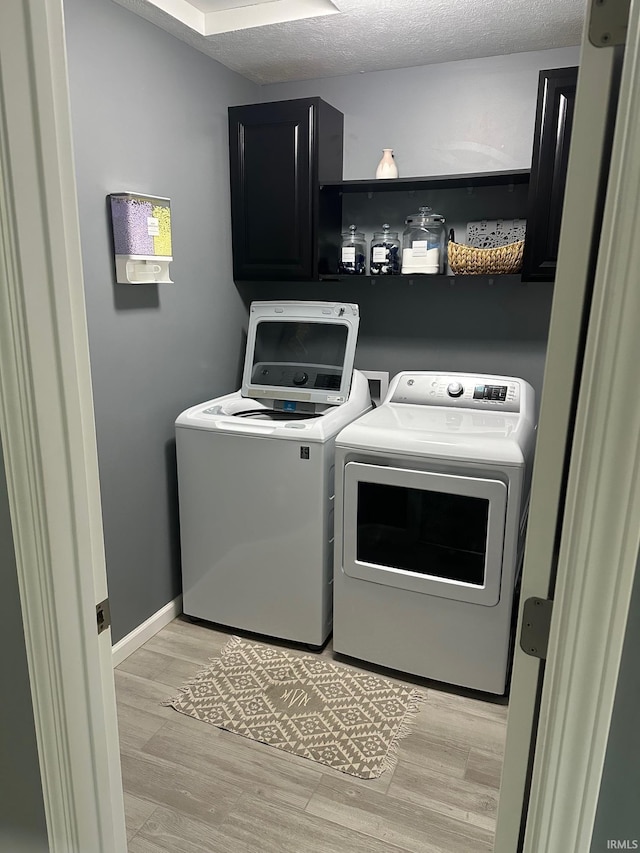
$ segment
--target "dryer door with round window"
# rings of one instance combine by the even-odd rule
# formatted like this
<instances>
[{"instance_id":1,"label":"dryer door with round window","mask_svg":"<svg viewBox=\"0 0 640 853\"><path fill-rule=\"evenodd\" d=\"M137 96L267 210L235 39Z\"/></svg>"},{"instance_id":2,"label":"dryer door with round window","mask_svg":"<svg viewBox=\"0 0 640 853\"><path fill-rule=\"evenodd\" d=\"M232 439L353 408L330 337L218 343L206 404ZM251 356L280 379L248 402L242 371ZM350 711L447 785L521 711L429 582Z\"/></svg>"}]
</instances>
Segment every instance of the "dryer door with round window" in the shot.
<instances>
[{"instance_id":1,"label":"dryer door with round window","mask_svg":"<svg viewBox=\"0 0 640 853\"><path fill-rule=\"evenodd\" d=\"M489 606L497 605L500 595L507 496L507 485L498 480L404 469L350 461L345 467L344 484L343 571L351 577L426 594Z\"/></svg>"}]
</instances>

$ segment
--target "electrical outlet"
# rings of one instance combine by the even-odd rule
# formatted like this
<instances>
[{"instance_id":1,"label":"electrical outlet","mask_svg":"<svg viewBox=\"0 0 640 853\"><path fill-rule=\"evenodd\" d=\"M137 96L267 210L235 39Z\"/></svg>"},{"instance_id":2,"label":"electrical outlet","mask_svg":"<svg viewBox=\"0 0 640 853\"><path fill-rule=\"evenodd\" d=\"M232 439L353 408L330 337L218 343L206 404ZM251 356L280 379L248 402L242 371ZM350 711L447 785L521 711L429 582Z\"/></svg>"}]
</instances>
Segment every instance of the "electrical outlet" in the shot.
<instances>
[{"instance_id":1,"label":"electrical outlet","mask_svg":"<svg viewBox=\"0 0 640 853\"><path fill-rule=\"evenodd\" d=\"M387 394L389 383L389 372L383 371L375 371L359 370L368 380L371 398L375 405L379 405L385 398Z\"/></svg>"}]
</instances>

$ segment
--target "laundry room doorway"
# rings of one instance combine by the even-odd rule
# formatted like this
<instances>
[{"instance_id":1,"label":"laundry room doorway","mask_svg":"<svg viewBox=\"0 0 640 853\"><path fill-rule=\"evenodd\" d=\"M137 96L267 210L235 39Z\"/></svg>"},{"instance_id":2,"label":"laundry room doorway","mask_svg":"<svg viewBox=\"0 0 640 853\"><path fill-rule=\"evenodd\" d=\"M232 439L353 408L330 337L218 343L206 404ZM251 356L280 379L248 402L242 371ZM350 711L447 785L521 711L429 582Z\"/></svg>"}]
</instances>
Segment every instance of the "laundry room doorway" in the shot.
<instances>
[{"instance_id":1,"label":"laundry room doorway","mask_svg":"<svg viewBox=\"0 0 640 853\"><path fill-rule=\"evenodd\" d=\"M496 852L511 853L515 850L585 853L591 838L637 554L640 525L639 447L640 396L628 397L640 354L635 319L640 313L637 285L640 177L640 6L632 5L603 228L597 181L589 182L590 171L598 170L610 125L611 85L620 57L613 47L594 47L585 32L575 122L581 142L572 153L542 409L522 598L555 599L546 665L517 645ZM51 851L121 852L126 849L119 765L100 509L60 0L6 0L0 11L0 79L3 107L0 123L0 416L45 811ZM600 571L604 554L616 554L611 571ZM578 228L581 211L592 220L587 232ZM584 359L580 386L575 383L577 364ZM565 463L570 439L573 447L570 468ZM553 590L552 567L559 573Z\"/></svg>"},{"instance_id":2,"label":"laundry room doorway","mask_svg":"<svg viewBox=\"0 0 640 853\"><path fill-rule=\"evenodd\" d=\"M25 758L19 739L36 741L43 800L16 804L16 814L25 816L24 837L11 814L9 826L0 825L0 848L17 852L46 850L30 840L30 826L46 820L50 851L123 853L126 843L103 536L72 143L61 0L13 0L0 6L0 345L0 429L14 543L19 599L13 606L21 609L24 637L15 637L15 646L25 649L33 709L12 706L13 696L5 699L12 712L3 717L3 790L10 790L9 773L31 774L36 768L20 767ZM24 722L12 743L12 720L33 717L33 725ZM12 659L14 648L3 649L3 657Z\"/></svg>"}]
</instances>

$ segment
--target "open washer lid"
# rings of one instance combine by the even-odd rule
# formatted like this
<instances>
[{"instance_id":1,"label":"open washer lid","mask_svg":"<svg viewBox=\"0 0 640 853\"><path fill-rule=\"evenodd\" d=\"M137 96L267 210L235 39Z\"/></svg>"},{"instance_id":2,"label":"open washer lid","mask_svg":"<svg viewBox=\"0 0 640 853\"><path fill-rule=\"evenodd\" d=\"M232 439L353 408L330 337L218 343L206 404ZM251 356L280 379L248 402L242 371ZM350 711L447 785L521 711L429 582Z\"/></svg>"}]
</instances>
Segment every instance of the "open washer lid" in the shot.
<instances>
[{"instance_id":1,"label":"open washer lid","mask_svg":"<svg viewBox=\"0 0 640 853\"><path fill-rule=\"evenodd\" d=\"M358 305L347 303L280 301L252 302L250 307L248 334L241 392L243 397L265 400L289 401L308 404L312 406L334 406L343 404L349 396L359 321Z\"/></svg>"}]
</instances>

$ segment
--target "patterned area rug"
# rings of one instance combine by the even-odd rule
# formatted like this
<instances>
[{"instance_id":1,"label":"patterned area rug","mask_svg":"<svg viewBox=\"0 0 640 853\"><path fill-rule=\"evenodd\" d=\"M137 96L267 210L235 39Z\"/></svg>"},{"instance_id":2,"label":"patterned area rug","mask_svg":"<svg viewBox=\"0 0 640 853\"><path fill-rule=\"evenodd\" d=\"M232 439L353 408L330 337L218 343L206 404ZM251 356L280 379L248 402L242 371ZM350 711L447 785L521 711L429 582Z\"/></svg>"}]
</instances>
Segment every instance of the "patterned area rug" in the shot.
<instances>
[{"instance_id":1,"label":"patterned area rug","mask_svg":"<svg viewBox=\"0 0 640 853\"><path fill-rule=\"evenodd\" d=\"M366 779L375 778L395 765L398 740L408 733L408 726L424 697L421 692L367 673L355 671L320 658L309 656L300 657L281 649L251 643L233 637L223 649L220 658L214 660L180 691L179 695L163 703L180 712L221 728L315 761L354 776Z\"/></svg>"}]
</instances>

